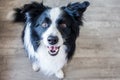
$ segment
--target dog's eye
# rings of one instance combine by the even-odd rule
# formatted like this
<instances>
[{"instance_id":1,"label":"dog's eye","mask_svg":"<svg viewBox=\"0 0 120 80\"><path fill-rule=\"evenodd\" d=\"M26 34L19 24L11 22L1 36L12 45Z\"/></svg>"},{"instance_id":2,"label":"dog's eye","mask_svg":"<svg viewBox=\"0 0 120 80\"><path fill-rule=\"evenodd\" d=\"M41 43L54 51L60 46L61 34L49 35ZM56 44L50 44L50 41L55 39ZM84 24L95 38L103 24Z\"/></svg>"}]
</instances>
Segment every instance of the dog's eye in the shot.
<instances>
[{"instance_id":1,"label":"dog's eye","mask_svg":"<svg viewBox=\"0 0 120 80\"><path fill-rule=\"evenodd\" d=\"M43 28L48 27L48 23L44 22L42 23L42 27L45 27Z\"/></svg>"},{"instance_id":2,"label":"dog's eye","mask_svg":"<svg viewBox=\"0 0 120 80\"><path fill-rule=\"evenodd\" d=\"M63 23L59 25L63 28L66 28L68 26L64 23Z\"/></svg>"}]
</instances>

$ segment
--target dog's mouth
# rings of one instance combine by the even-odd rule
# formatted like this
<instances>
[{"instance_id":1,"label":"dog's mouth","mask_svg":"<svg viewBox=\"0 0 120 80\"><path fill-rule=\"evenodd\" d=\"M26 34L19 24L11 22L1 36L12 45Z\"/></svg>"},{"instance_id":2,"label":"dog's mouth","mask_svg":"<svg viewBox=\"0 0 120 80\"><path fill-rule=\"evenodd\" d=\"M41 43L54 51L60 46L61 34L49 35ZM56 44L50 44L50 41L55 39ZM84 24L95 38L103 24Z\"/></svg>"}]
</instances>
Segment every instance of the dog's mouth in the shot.
<instances>
[{"instance_id":1,"label":"dog's mouth","mask_svg":"<svg viewBox=\"0 0 120 80\"><path fill-rule=\"evenodd\" d=\"M58 54L60 47L61 46L47 46L48 50L48 53L53 56L56 56Z\"/></svg>"}]
</instances>

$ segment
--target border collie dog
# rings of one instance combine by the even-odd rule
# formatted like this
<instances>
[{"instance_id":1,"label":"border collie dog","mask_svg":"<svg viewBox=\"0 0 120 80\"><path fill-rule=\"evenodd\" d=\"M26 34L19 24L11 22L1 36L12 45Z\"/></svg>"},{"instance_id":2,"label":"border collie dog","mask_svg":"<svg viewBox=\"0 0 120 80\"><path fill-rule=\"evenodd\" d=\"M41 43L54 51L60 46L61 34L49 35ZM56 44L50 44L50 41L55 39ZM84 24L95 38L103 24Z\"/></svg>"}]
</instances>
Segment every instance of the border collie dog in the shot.
<instances>
[{"instance_id":1,"label":"border collie dog","mask_svg":"<svg viewBox=\"0 0 120 80\"><path fill-rule=\"evenodd\" d=\"M84 11L86 10L89 5L89 2L86 1L82 3L77 2L75 3L71 3L66 6L59 7L53 8L43 5L43 3L41 3L33 2L29 4L25 4L23 7L19 8L15 8L14 18L14 22L23 22L25 25L22 35L22 38L23 42L27 55L31 61L33 70L35 71L39 71L39 69L48 75L53 75L53 74L57 77L61 79L64 78L64 74L62 70L63 66L71 59L74 53L76 45L75 43L77 38L79 34L80 27L83 24L82 19Z\"/></svg>"}]
</instances>

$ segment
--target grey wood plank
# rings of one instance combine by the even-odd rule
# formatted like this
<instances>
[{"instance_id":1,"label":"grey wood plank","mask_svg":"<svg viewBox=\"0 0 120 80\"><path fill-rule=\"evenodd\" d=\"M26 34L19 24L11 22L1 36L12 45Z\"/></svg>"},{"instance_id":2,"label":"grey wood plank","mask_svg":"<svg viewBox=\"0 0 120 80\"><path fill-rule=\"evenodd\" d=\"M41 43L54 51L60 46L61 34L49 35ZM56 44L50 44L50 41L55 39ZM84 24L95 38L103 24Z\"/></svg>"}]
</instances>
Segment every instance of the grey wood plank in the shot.
<instances>
[{"instance_id":1,"label":"grey wood plank","mask_svg":"<svg viewBox=\"0 0 120 80\"><path fill-rule=\"evenodd\" d=\"M77 43L77 48L75 54L72 61L66 66L64 68L65 76L66 76L64 80L120 80L120 29L119 25L120 21L120 0L89 0L91 4L87 11L85 12L84 17L85 18L84 23L84 27L81 28L81 31L80 36L77 40L76 45ZM14 24L5 19L7 15L14 7L19 7L26 3L28 3L31 1L27 0L9 0L11 1L5 0L0 0L0 51L0 80L57 80L57 78L53 76L49 77L40 72L34 72L31 67L31 65L28 58L26 57L24 53L25 53L21 40L21 34L22 28L23 30L22 24ZM83 1L85 0L67 0L69 1L63 0L59 1L53 0L52 2L49 0L44 0L44 4L47 5L52 6L52 7L65 5L70 2ZM42 0L34 0L39 2Z\"/></svg>"}]
</instances>

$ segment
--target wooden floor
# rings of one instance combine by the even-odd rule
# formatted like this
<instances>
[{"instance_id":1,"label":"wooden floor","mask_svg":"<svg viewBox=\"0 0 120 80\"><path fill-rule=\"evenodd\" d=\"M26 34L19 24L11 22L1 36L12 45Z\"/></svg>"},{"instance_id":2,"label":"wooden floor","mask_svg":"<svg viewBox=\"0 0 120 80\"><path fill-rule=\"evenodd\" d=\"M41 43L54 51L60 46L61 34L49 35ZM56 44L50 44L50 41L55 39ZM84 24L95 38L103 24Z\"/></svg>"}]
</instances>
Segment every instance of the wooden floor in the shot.
<instances>
[{"instance_id":1,"label":"wooden floor","mask_svg":"<svg viewBox=\"0 0 120 80\"><path fill-rule=\"evenodd\" d=\"M84 17L85 15L84 27L82 27L80 36L77 41L77 48L76 53L73 59L64 69L65 75L65 79L63 80L120 80L120 0L89 0L91 4L91 5L85 13ZM34 72L31 67L31 65L27 57L25 57L23 46L20 39L22 28L23 30L22 24L14 24L6 20L6 17L9 11L10 11L15 7L20 6L27 2L30 2L30 0L0 0L0 80L57 80L57 78L53 76L49 77L48 77L44 75L40 72ZM70 1L74 2L76 1L75 0L50 0L44 0L44 3L48 5L53 7L58 6L65 5ZM80 0L76 0L77 1L81 1Z\"/></svg>"}]
</instances>

